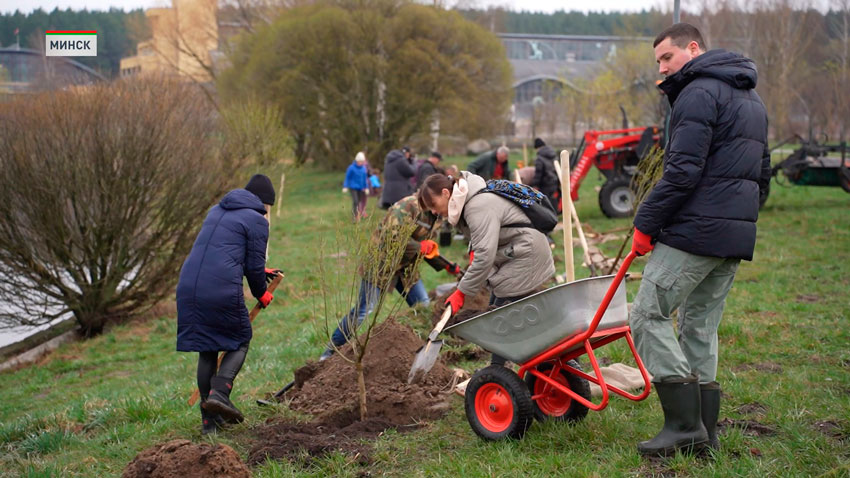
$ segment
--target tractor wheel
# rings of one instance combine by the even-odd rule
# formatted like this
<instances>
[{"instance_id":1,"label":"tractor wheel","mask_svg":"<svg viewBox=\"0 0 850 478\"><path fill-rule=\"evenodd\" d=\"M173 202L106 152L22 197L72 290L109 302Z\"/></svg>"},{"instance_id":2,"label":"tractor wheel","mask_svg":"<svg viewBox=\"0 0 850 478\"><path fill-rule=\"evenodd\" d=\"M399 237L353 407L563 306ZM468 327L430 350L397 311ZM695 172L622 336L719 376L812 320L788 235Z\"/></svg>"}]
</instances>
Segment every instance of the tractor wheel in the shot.
<instances>
[{"instance_id":1,"label":"tractor wheel","mask_svg":"<svg viewBox=\"0 0 850 478\"><path fill-rule=\"evenodd\" d=\"M564 393L559 391L547 383L529 372L524 379L532 395L534 404L534 416L539 421L551 420L577 422L583 420L588 412L588 408ZM584 398L590 401L590 386L588 381L561 369L553 379ZM548 375L554 365L548 362L537 366L537 370ZM575 360L571 360L567 364L581 371L580 365Z\"/></svg>"},{"instance_id":2,"label":"tractor wheel","mask_svg":"<svg viewBox=\"0 0 850 478\"><path fill-rule=\"evenodd\" d=\"M465 410L468 421L473 431L483 439L494 441L508 438L521 439L533 421L533 406L528 387L514 372L500 365L491 365L476 372L470 380L465 393Z\"/></svg>"},{"instance_id":3,"label":"tractor wheel","mask_svg":"<svg viewBox=\"0 0 850 478\"><path fill-rule=\"evenodd\" d=\"M621 175L610 177L603 185L599 193L599 204L602 211L608 218L625 218L630 216L633 211L635 196L630 184L631 180L630 176Z\"/></svg>"}]
</instances>

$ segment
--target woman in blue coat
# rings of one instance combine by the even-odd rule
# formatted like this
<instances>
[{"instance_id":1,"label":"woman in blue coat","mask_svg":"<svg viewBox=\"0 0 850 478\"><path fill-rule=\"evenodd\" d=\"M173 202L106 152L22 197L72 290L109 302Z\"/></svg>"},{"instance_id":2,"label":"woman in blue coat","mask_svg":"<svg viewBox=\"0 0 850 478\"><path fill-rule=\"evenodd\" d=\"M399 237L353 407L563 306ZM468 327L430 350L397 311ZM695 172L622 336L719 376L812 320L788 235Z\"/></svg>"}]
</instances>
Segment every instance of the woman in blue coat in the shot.
<instances>
[{"instance_id":1,"label":"woman in blue coat","mask_svg":"<svg viewBox=\"0 0 850 478\"><path fill-rule=\"evenodd\" d=\"M252 294L265 308L272 301L272 294L266 290L267 274L275 272L265 269L269 224L266 215L275 200L275 192L270 178L259 174L252 177L244 189L236 189L227 193L221 201L209 211L191 251L182 267L177 288L178 325L177 334L177 351L199 352L197 380L201 398L202 434L215 432L220 421L239 423L244 419L242 413L228 400L233 382L244 361L253 334L243 295L243 275L247 280ZM220 351L227 352L217 370L217 358Z\"/></svg>"}]
</instances>

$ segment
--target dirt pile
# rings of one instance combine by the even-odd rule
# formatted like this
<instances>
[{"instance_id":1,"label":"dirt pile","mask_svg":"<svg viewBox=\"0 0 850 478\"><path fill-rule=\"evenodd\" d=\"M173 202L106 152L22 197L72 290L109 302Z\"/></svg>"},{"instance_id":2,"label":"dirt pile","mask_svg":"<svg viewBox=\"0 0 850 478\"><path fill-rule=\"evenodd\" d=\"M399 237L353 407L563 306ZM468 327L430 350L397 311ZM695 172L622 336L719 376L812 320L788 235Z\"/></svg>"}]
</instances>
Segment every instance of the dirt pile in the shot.
<instances>
[{"instance_id":1,"label":"dirt pile","mask_svg":"<svg viewBox=\"0 0 850 478\"><path fill-rule=\"evenodd\" d=\"M490 291L483 287L475 297L466 297L464 301L464 305L457 315L449 319L446 327L480 314L488 310L490 299ZM441 296L436 297L433 302L432 311L432 324L435 325L440 320L445 308L445 300L453 293L455 289ZM463 317L459 321L458 317Z\"/></svg>"},{"instance_id":2,"label":"dirt pile","mask_svg":"<svg viewBox=\"0 0 850 478\"><path fill-rule=\"evenodd\" d=\"M407 379L415 354L423 342L410 328L390 319L374 329L364 361L365 378L367 391L367 420L359 422L359 406L356 371L352 365L341 357L340 353L350 357L351 349L347 346L324 362L312 362L294 372L296 385L286 395L292 409L313 415L317 419L310 423L294 423L283 420L272 420L255 430L256 442L249 454L249 463L253 465L270 458L309 462L313 458L337 451L347 454L362 463L368 463L372 446L363 439L374 439L390 427L405 431L415 429L417 421L440 418L448 411L453 374L440 359L420 383L408 385Z\"/></svg>"},{"instance_id":3,"label":"dirt pile","mask_svg":"<svg viewBox=\"0 0 850 478\"><path fill-rule=\"evenodd\" d=\"M182 440L178 439L152 447L139 453L127 466L123 471L122 478L204 478L212 476L220 478L250 478L250 470L233 449L225 445L194 444L188 440Z\"/></svg>"},{"instance_id":4,"label":"dirt pile","mask_svg":"<svg viewBox=\"0 0 850 478\"><path fill-rule=\"evenodd\" d=\"M421 383L407 385L407 379L416 352L423 344L423 340L417 337L410 328L390 319L374 329L364 361L368 416L385 420L393 425L407 425L419 420L439 418L446 412L448 406L446 402L453 373L439 360ZM292 409L313 415L324 423L344 427L359 419L359 408L356 372L353 365L343 359L338 353L322 363L312 362L295 372L296 385L286 396ZM350 357L350 346L345 346L340 353Z\"/></svg>"}]
</instances>

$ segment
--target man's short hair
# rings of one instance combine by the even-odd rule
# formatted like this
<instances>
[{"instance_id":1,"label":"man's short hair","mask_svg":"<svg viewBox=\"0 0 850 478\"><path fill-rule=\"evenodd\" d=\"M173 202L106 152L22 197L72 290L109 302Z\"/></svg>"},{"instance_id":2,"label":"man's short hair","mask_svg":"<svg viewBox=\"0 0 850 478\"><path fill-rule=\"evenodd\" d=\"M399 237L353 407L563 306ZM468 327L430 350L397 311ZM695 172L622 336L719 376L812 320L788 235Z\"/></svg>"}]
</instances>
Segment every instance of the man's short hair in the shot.
<instances>
[{"instance_id":1,"label":"man's short hair","mask_svg":"<svg viewBox=\"0 0 850 478\"><path fill-rule=\"evenodd\" d=\"M687 23L677 23L667 28L657 35L654 41L653 48L656 47L667 38L671 38L671 43L681 49L685 49L691 41L696 41L701 51L707 51L707 46L699 30L695 27Z\"/></svg>"},{"instance_id":2,"label":"man's short hair","mask_svg":"<svg viewBox=\"0 0 850 478\"><path fill-rule=\"evenodd\" d=\"M509 148L505 146L500 146L496 151L497 155L499 154L503 154L507 156L509 153Z\"/></svg>"},{"instance_id":3,"label":"man's short hair","mask_svg":"<svg viewBox=\"0 0 850 478\"><path fill-rule=\"evenodd\" d=\"M438 159L438 160L442 160L442 156L440 153L436 151L432 151L430 155L432 157L434 157Z\"/></svg>"}]
</instances>

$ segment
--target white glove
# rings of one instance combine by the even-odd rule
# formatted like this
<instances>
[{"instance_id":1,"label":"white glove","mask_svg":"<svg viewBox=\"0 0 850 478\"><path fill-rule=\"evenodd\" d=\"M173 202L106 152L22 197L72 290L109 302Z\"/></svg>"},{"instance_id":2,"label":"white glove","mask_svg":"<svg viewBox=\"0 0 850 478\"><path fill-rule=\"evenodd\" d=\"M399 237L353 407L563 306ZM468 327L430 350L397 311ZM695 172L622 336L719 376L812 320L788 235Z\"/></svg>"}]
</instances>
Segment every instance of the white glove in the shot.
<instances>
[{"instance_id":1,"label":"white glove","mask_svg":"<svg viewBox=\"0 0 850 478\"><path fill-rule=\"evenodd\" d=\"M349 191L348 188L342 188L342 193L347 193Z\"/></svg>"}]
</instances>

